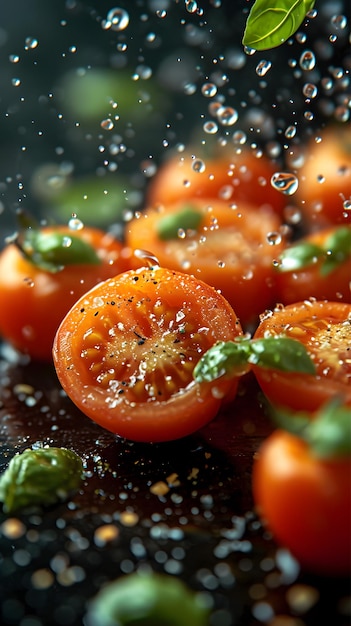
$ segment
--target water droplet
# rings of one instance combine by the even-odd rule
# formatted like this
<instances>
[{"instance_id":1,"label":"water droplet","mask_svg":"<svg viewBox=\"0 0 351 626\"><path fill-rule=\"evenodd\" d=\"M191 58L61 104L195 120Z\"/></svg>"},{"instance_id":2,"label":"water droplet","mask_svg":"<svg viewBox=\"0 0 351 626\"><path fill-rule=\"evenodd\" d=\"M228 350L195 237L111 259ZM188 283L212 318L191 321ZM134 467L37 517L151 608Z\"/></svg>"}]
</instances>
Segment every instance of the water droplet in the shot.
<instances>
[{"instance_id":1,"label":"water droplet","mask_svg":"<svg viewBox=\"0 0 351 626\"><path fill-rule=\"evenodd\" d=\"M347 106L340 106L336 108L334 114L335 119L339 122L347 122L350 118L350 112Z\"/></svg>"},{"instance_id":2,"label":"water droplet","mask_svg":"<svg viewBox=\"0 0 351 626\"><path fill-rule=\"evenodd\" d=\"M26 286L31 288L34 287L35 284L33 279L29 277L27 277L24 280L24 284L25 282Z\"/></svg>"},{"instance_id":3,"label":"water droplet","mask_svg":"<svg viewBox=\"0 0 351 626\"><path fill-rule=\"evenodd\" d=\"M211 121L208 121L204 123L203 127L204 131L208 134L216 134L218 130L218 126L215 122Z\"/></svg>"},{"instance_id":4,"label":"water droplet","mask_svg":"<svg viewBox=\"0 0 351 626\"><path fill-rule=\"evenodd\" d=\"M303 95L307 98L312 99L316 97L318 92L317 86L311 83L306 83L303 87Z\"/></svg>"},{"instance_id":5,"label":"water droplet","mask_svg":"<svg viewBox=\"0 0 351 626\"><path fill-rule=\"evenodd\" d=\"M37 39L32 37L27 37L25 40L25 49L26 51L34 49L39 45L39 43Z\"/></svg>"},{"instance_id":6,"label":"water droplet","mask_svg":"<svg viewBox=\"0 0 351 626\"><path fill-rule=\"evenodd\" d=\"M107 14L106 20L102 24L103 28L106 30L121 31L126 29L129 24L129 16L128 12L124 9L120 8L112 8Z\"/></svg>"},{"instance_id":7,"label":"water droplet","mask_svg":"<svg viewBox=\"0 0 351 626\"><path fill-rule=\"evenodd\" d=\"M206 167L205 163L203 160L199 159L195 159L192 164L192 170L198 173L202 173L205 171Z\"/></svg>"},{"instance_id":8,"label":"water droplet","mask_svg":"<svg viewBox=\"0 0 351 626\"><path fill-rule=\"evenodd\" d=\"M351 199L348 199L343 202L343 207L345 211L351 211Z\"/></svg>"},{"instance_id":9,"label":"water droplet","mask_svg":"<svg viewBox=\"0 0 351 626\"><path fill-rule=\"evenodd\" d=\"M309 121L312 121L314 119L314 115L312 111L305 111L304 114L305 119Z\"/></svg>"},{"instance_id":10,"label":"water droplet","mask_svg":"<svg viewBox=\"0 0 351 626\"><path fill-rule=\"evenodd\" d=\"M141 249L137 249L135 250L134 251L134 256L141 260L146 262L146 263L150 268L155 266L159 267L160 265L159 261L156 256L154 256L151 252Z\"/></svg>"},{"instance_id":11,"label":"water droplet","mask_svg":"<svg viewBox=\"0 0 351 626\"><path fill-rule=\"evenodd\" d=\"M296 127L293 125L291 125L287 127L284 134L285 134L285 137L289 139L293 138L296 134Z\"/></svg>"},{"instance_id":12,"label":"water droplet","mask_svg":"<svg viewBox=\"0 0 351 626\"><path fill-rule=\"evenodd\" d=\"M210 98L215 96L217 93L217 88L215 84L211 83L206 83L202 85L201 90L202 95L203 95Z\"/></svg>"},{"instance_id":13,"label":"water droplet","mask_svg":"<svg viewBox=\"0 0 351 626\"><path fill-rule=\"evenodd\" d=\"M17 87L21 85L21 80L18 78L12 78L11 82L14 87Z\"/></svg>"},{"instance_id":14,"label":"water droplet","mask_svg":"<svg viewBox=\"0 0 351 626\"><path fill-rule=\"evenodd\" d=\"M104 130L108 130L109 131L113 129L114 128L114 124L112 120L108 118L108 119L103 120L100 125Z\"/></svg>"},{"instance_id":15,"label":"water droplet","mask_svg":"<svg viewBox=\"0 0 351 626\"><path fill-rule=\"evenodd\" d=\"M347 20L346 16L342 15L335 15L331 18L331 22L334 27L338 30L342 30L346 28L347 26Z\"/></svg>"},{"instance_id":16,"label":"water droplet","mask_svg":"<svg viewBox=\"0 0 351 626\"><path fill-rule=\"evenodd\" d=\"M298 208L294 206L289 205L284 208L284 218L287 223L288 224L292 225L296 225L300 223L302 218L300 210Z\"/></svg>"},{"instance_id":17,"label":"water droplet","mask_svg":"<svg viewBox=\"0 0 351 626\"><path fill-rule=\"evenodd\" d=\"M298 178L294 174L286 172L275 172L271 178L271 183L274 188L284 194L289 196L294 194L298 187Z\"/></svg>"},{"instance_id":18,"label":"water droplet","mask_svg":"<svg viewBox=\"0 0 351 626\"><path fill-rule=\"evenodd\" d=\"M69 228L75 231L78 231L83 229L84 227L84 223L79 219L78 219L76 214L72 214L72 216L68 223Z\"/></svg>"},{"instance_id":19,"label":"water droplet","mask_svg":"<svg viewBox=\"0 0 351 626\"><path fill-rule=\"evenodd\" d=\"M220 123L224 126L231 126L235 124L238 119L238 113L234 108L230 107L220 107L217 112L217 118Z\"/></svg>"},{"instance_id":20,"label":"water droplet","mask_svg":"<svg viewBox=\"0 0 351 626\"><path fill-rule=\"evenodd\" d=\"M72 244L72 239L68 236L64 236L62 240L62 246L66 248L69 248Z\"/></svg>"},{"instance_id":21,"label":"water droplet","mask_svg":"<svg viewBox=\"0 0 351 626\"><path fill-rule=\"evenodd\" d=\"M247 140L247 136L245 132L240 130L233 132L233 142L236 144L240 145L244 145L245 144Z\"/></svg>"},{"instance_id":22,"label":"water droplet","mask_svg":"<svg viewBox=\"0 0 351 626\"><path fill-rule=\"evenodd\" d=\"M9 59L11 63L15 63L14 64L19 62L20 61L20 57L17 55L11 54L10 56L9 54Z\"/></svg>"},{"instance_id":23,"label":"water droplet","mask_svg":"<svg viewBox=\"0 0 351 626\"><path fill-rule=\"evenodd\" d=\"M185 5L186 10L190 13L194 13L197 11L198 7L197 2L194 0L186 0Z\"/></svg>"},{"instance_id":24,"label":"water droplet","mask_svg":"<svg viewBox=\"0 0 351 626\"><path fill-rule=\"evenodd\" d=\"M281 243L282 239L281 234L278 232L269 232L268 234L267 232L266 238L269 245L277 245Z\"/></svg>"},{"instance_id":25,"label":"water droplet","mask_svg":"<svg viewBox=\"0 0 351 626\"><path fill-rule=\"evenodd\" d=\"M261 60L256 67L256 74L261 77L265 76L270 69L272 65L271 61Z\"/></svg>"},{"instance_id":26,"label":"water droplet","mask_svg":"<svg viewBox=\"0 0 351 626\"><path fill-rule=\"evenodd\" d=\"M299 65L301 69L305 71L309 71L313 69L315 66L316 61L314 53L310 50L305 50L300 57L299 61Z\"/></svg>"},{"instance_id":27,"label":"water droplet","mask_svg":"<svg viewBox=\"0 0 351 626\"><path fill-rule=\"evenodd\" d=\"M234 191L234 189L232 185L226 185L222 187L221 187L218 193L218 197L223 200L227 201L228 199L229 201L232 196Z\"/></svg>"},{"instance_id":28,"label":"water droplet","mask_svg":"<svg viewBox=\"0 0 351 626\"><path fill-rule=\"evenodd\" d=\"M321 79L321 84L324 90L328 91L332 89L333 87L333 80L329 77L325 77Z\"/></svg>"}]
</instances>

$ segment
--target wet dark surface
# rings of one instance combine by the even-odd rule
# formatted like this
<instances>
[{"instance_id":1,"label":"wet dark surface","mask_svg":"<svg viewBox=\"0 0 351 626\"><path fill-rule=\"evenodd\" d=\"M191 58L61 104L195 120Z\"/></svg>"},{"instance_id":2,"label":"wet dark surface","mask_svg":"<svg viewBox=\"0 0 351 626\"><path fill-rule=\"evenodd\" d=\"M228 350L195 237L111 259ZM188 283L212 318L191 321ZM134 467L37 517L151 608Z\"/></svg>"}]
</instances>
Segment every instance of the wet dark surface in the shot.
<instances>
[{"instance_id":1,"label":"wet dark surface","mask_svg":"<svg viewBox=\"0 0 351 626\"><path fill-rule=\"evenodd\" d=\"M250 481L253 457L262 439L270 433L272 427L261 406L259 393L253 379L247 378L242 384L239 395L228 410L195 435L176 442L153 445L135 444L122 441L96 426L76 410L62 392L52 367L12 362L5 357L0 362L1 382L0 436L1 440L1 470L5 469L14 453L36 445L53 445L71 448L83 458L86 475L79 492L69 501L47 509L37 509L9 517L1 513L0 526L1 555L0 562L1 623L26 626L82 624L87 602L104 583L139 568L155 570L180 577L194 589L207 592L212 599L211 626L270 624L274 626L310 626L323 623L335 626L350 624L350 581L320 578L301 573L287 552L277 548L253 512Z\"/></svg>"}]
</instances>

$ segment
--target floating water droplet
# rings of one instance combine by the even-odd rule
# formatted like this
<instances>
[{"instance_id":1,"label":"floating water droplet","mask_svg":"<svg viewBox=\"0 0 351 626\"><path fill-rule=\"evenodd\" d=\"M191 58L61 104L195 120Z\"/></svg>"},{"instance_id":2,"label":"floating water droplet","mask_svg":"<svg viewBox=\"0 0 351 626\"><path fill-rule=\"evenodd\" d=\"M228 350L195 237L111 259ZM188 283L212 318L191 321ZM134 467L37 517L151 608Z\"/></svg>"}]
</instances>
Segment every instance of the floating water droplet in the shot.
<instances>
[{"instance_id":1,"label":"floating water droplet","mask_svg":"<svg viewBox=\"0 0 351 626\"><path fill-rule=\"evenodd\" d=\"M339 122L347 122L350 118L350 112L348 107L344 106L337 106L335 110L334 115L335 119Z\"/></svg>"},{"instance_id":2,"label":"floating water droplet","mask_svg":"<svg viewBox=\"0 0 351 626\"><path fill-rule=\"evenodd\" d=\"M205 163L203 160L199 159L195 159L192 164L192 170L198 173L202 173L205 171L206 167Z\"/></svg>"},{"instance_id":3,"label":"floating water droplet","mask_svg":"<svg viewBox=\"0 0 351 626\"><path fill-rule=\"evenodd\" d=\"M269 245L277 245L281 243L282 239L281 234L278 232L269 232L268 234L267 232L266 238Z\"/></svg>"},{"instance_id":4,"label":"floating water droplet","mask_svg":"<svg viewBox=\"0 0 351 626\"><path fill-rule=\"evenodd\" d=\"M72 214L72 216L69 221L68 224L69 228L75 231L78 231L83 229L84 227L84 223L79 219L78 219L76 214Z\"/></svg>"},{"instance_id":5,"label":"floating water droplet","mask_svg":"<svg viewBox=\"0 0 351 626\"><path fill-rule=\"evenodd\" d=\"M26 51L34 49L39 45L39 43L37 39L32 37L27 37L25 40L25 49Z\"/></svg>"},{"instance_id":6,"label":"floating water droplet","mask_svg":"<svg viewBox=\"0 0 351 626\"><path fill-rule=\"evenodd\" d=\"M72 244L72 239L68 236L64 236L62 240L62 246L66 248L69 248Z\"/></svg>"},{"instance_id":7,"label":"floating water droplet","mask_svg":"<svg viewBox=\"0 0 351 626\"><path fill-rule=\"evenodd\" d=\"M112 8L107 14L106 20L104 21L102 25L105 30L109 30L110 29L118 32L126 29L129 24L129 14L125 9L121 8Z\"/></svg>"},{"instance_id":8,"label":"floating water droplet","mask_svg":"<svg viewBox=\"0 0 351 626\"><path fill-rule=\"evenodd\" d=\"M201 90L202 95L203 95L210 98L215 96L217 93L217 88L215 84L211 83L206 83L202 85Z\"/></svg>"},{"instance_id":9,"label":"floating water droplet","mask_svg":"<svg viewBox=\"0 0 351 626\"><path fill-rule=\"evenodd\" d=\"M12 78L11 82L14 87L17 87L21 85L21 80L18 78Z\"/></svg>"},{"instance_id":10,"label":"floating water droplet","mask_svg":"<svg viewBox=\"0 0 351 626\"><path fill-rule=\"evenodd\" d=\"M186 10L190 13L194 13L197 11L198 7L197 2L194 0L186 0L185 5Z\"/></svg>"},{"instance_id":11,"label":"floating water droplet","mask_svg":"<svg viewBox=\"0 0 351 626\"><path fill-rule=\"evenodd\" d=\"M261 77L265 76L270 69L272 65L272 63L271 62L266 60L261 60L256 67L256 74Z\"/></svg>"},{"instance_id":12,"label":"floating water droplet","mask_svg":"<svg viewBox=\"0 0 351 626\"><path fill-rule=\"evenodd\" d=\"M9 54L9 59L11 63L15 63L14 64L19 62L20 61L20 57L17 55L11 54L10 56Z\"/></svg>"},{"instance_id":13,"label":"floating water droplet","mask_svg":"<svg viewBox=\"0 0 351 626\"><path fill-rule=\"evenodd\" d=\"M303 87L303 95L307 98L312 99L316 97L318 92L317 86L312 83L306 83Z\"/></svg>"},{"instance_id":14,"label":"floating water droplet","mask_svg":"<svg viewBox=\"0 0 351 626\"><path fill-rule=\"evenodd\" d=\"M134 256L141 260L146 262L147 265L151 268L157 266L155 267L160 267L160 265L159 261L156 256L154 256L151 252L141 249L138 249L134 250Z\"/></svg>"},{"instance_id":15,"label":"floating water droplet","mask_svg":"<svg viewBox=\"0 0 351 626\"><path fill-rule=\"evenodd\" d=\"M284 194L289 196L293 195L296 191L298 187L298 178L294 174L286 172L275 172L271 178L271 183L274 188Z\"/></svg>"},{"instance_id":16,"label":"floating water droplet","mask_svg":"<svg viewBox=\"0 0 351 626\"><path fill-rule=\"evenodd\" d=\"M329 77L325 77L321 79L321 84L324 90L329 91L333 88L333 80Z\"/></svg>"},{"instance_id":17,"label":"floating water droplet","mask_svg":"<svg viewBox=\"0 0 351 626\"><path fill-rule=\"evenodd\" d=\"M307 71L311 71L315 66L316 61L314 53L310 50L305 50L300 57L299 61L299 65L302 70Z\"/></svg>"},{"instance_id":18,"label":"floating water droplet","mask_svg":"<svg viewBox=\"0 0 351 626\"><path fill-rule=\"evenodd\" d=\"M114 124L112 120L110 119L106 119L102 121L101 122L100 126L105 130L111 131L114 127Z\"/></svg>"},{"instance_id":19,"label":"floating water droplet","mask_svg":"<svg viewBox=\"0 0 351 626\"><path fill-rule=\"evenodd\" d=\"M298 208L294 206L289 205L284 208L284 218L287 223L288 224L292 225L296 225L300 223L302 218L300 210Z\"/></svg>"},{"instance_id":20,"label":"floating water droplet","mask_svg":"<svg viewBox=\"0 0 351 626\"><path fill-rule=\"evenodd\" d=\"M208 134L216 134L218 130L218 126L215 122L211 121L208 121L204 123L203 127L204 131Z\"/></svg>"},{"instance_id":21,"label":"floating water droplet","mask_svg":"<svg viewBox=\"0 0 351 626\"><path fill-rule=\"evenodd\" d=\"M221 187L218 193L218 197L223 200L227 201L228 199L229 201L232 196L234 191L234 189L232 185L226 185L222 187Z\"/></svg>"},{"instance_id":22,"label":"floating water droplet","mask_svg":"<svg viewBox=\"0 0 351 626\"><path fill-rule=\"evenodd\" d=\"M236 144L240 145L244 145L245 144L247 140L247 136L245 132L241 130L240 130L233 132L233 142Z\"/></svg>"},{"instance_id":23,"label":"floating water droplet","mask_svg":"<svg viewBox=\"0 0 351 626\"><path fill-rule=\"evenodd\" d=\"M342 15L333 15L331 19L331 24L338 30L342 30L346 28L347 26L347 20L346 16Z\"/></svg>"},{"instance_id":24,"label":"floating water droplet","mask_svg":"<svg viewBox=\"0 0 351 626\"><path fill-rule=\"evenodd\" d=\"M351 199L348 199L343 202L343 207L345 211L351 211Z\"/></svg>"},{"instance_id":25,"label":"floating water droplet","mask_svg":"<svg viewBox=\"0 0 351 626\"><path fill-rule=\"evenodd\" d=\"M220 107L217 112L217 118L220 123L224 126L231 126L235 124L238 119L238 113L234 108L230 107Z\"/></svg>"},{"instance_id":26,"label":"floating water droplet","mask_svg":"<svg viewBox=\"0 0 351 626\"><path fill-rule=\"evenodd\" d=\"M308 121L312 121L314 119L314 115L312 111L305 111L304 114L305 119Z\"/></svg>"},{"instance_id":27,"label":"floating water droplet","mask_svg":"<svg viewBox=\"0 0 351 626\"><path fill-rule=\"evenodd\" d=\"M290 139L294 137L296 134L296 127L293 125L291 125L287 127L284 134L286 138Z\"/></svg>"}]
</instances>

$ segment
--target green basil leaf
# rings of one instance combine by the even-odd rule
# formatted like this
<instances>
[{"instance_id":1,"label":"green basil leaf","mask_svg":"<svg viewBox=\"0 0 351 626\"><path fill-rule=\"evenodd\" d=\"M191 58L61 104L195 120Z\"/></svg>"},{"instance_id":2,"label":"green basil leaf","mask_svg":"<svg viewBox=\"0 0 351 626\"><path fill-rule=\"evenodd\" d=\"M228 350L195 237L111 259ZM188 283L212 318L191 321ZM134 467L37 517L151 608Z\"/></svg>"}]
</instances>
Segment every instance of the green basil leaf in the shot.
<instances>
[{"instance_id":1,"label":"green basil leaf","mask_svg":"<svg viewBox=\"0 0 351 626\"><path fill-rule=\"evenodd\" d=\"M325 257L325 251L318 246L307 242L302 242L285 249L279 257L279 263L275 268L280 272L291 272L299 270L317 261L322 257Z\"/></svg>"},{"instance_id":2,"label":"green basil leaf","mask_svg":"<svg viewBox=\"0 0 351 626\"><path fill-rule=\"evenodd\" d=\"M194 591L180 579L170 575L147 571L147 572L138 571L112 581L105 585L87 605L87 612L83 622L88 626L157 626L164 626L168 625L177 626L209 626L209 607L203 595Z\"/></svg>"},{"instance_id":3,"label":"green basil leaf","mask_svg":"<svg viewBox=\"0 0 351 626\"><path fill-rule=\"evenodd\" d=\"M323 247L325 254L325 260L321 267L321 275L326 276L333 271L340 265L344 263L351 255L351 228L345 227L340 227L328 238Z\"/></svg>"},{"instance_id":4,"label":"green basil leaf","mask_svg":"<svg viewBox=\"0 0 351 626\"><path fill-rule=\"evenodd\" d=\"M282 336L273 336L260 339L253 339L250 345L251 353L249 358L249 362L261 367L270 368L286 372L309 374L315 375L315 367L304 345L300 342L291 338Z\"/></svg>"},{"instance_id":5,"label":"green basil leaf","mask_svg":"<svg viewBox=\"0 0 351 626\"><path fill-rule=\"evenodd\" d=\"M218 342L207 351L201 358L194 368L193 376L196 382L210 382L219 378L225 375L230 375L237 376L242 375L249 370L248 364L248 360L250 352L250 340L238 342L231 341L225 342Z\"/></svg>"},{"instance_id":6,"label":"green basil leaf","mask_svg":"<svg viewBox=\"0 0 351 626\"><path fill-rule=\"evenodd\" d=\"M81 238L74 235L64 234L57 232L44 232L40 230L28 230L20 246L27 258L38 267L46 271L54 273L61 270L67 265L86 264L99 264L101 262L94 248Z\"/></svg>"},{"instance_id":7,"label":"green basil leaf","mask_svg":"<svg viewBox=\"0 0 351 626\"><path fill-rule=\"evenodd\" d=\"M157 225L157 233L160 239L165 240L174 239L178 238L180 229L185 231L189 229L197 230L203 219L203 215L196 209L191 206L185 206L182 210L173 214L166 215L160 219Z\"/></svg>"},{"instance_id":8,"label":"green basil leaf","mask_svg":"<svg viewBox=\"0 0 351 626\"><path fill-rule=\"evenodd\" d=\"M279 0L274 2L274 0L256 0L250 11L247 21L242 42L244 46L257 50L263 50L277 47L283 43L297 31L308 13L314 6L316 0Z\"/></svg>"},{"instance_id":9,"label":"green basil leaf","mask_svg":"<svg viewBox=\"0 0 351 626\"><path fill-rule=\"evenodd\" d=\"M42 505L47 506L67 498L70 493L78 488L82 478L83 466L81 458L72 451L64 448L46 447L35 449L28 449L12 458L7 468L0 478L0 499L3 503L5 512L10 513L17 510L36 505Z\"/></svg>"}]
</instances>

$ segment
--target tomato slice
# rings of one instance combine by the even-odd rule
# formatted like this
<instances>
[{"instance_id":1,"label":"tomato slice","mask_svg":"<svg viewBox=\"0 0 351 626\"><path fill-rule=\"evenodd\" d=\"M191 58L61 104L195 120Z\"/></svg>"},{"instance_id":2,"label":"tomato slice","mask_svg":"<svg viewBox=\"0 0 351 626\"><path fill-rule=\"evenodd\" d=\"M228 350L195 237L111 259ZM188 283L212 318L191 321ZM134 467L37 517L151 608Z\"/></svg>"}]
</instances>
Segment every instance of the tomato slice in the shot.
<instances>
[{"instance_id":1,"label":"tomato slice","mask_svg":"<svg viewBox=\"0 0 351 626\"><path fill-rule=\"evenodd\" d=\"M56 335L53 352L54 363L61 384L74 403L89 417L103 427L125 438L137 441L153 442L176 439L196 431L216 415L225 397L236 395L237 379L225 379L211 383L196 383L193 378L193 369L203 353L217 341L233 339L243 333L236 315L226 300L213 288L191 276L155 266L128 271L98 285L79 300L64 319Z\"/></svg>"},{"instance_id":2,"label":"tomato slice","mask_svg":"<svg viewBox=\"0 0 351 626\"><path fill-rule=\"evenodd\" d=\"M281 234L281 219L275 214L256 209L251 205L243 203L231 205L226 202L212 199L194 199L183 201L156 209L151 208L129 222L126 229L126 245L132 249L147 248L156 256L162 266L195 275L220 291L233 307L246 330L258 324L259 314L276 303L274 260L278 257L284 246ZM178 226L173 233L163 235L163 224L171 217ZM201 218L196 227L184 227L188 215L197 215Z\"/></svg>"},{"instance_id":3,"label":"tomato slice","mask_svg":"<svg viewBox=\"0 0 351 626\"><path fill-rule=\"evenodd\" d=\"M273 404L295 410L315 411L336 396L340 396L345 404L351 405L351 361L350 356L351 334L351 304L339 302L321 301L311 300L276 308L271 315L266 315L255 332L254 339L266 336L282 335L296 339L304 344L316 367L316 376L287 373L276 370L252 366L260 386L267 397Z\"/></svg>"}]
</instances>

